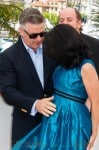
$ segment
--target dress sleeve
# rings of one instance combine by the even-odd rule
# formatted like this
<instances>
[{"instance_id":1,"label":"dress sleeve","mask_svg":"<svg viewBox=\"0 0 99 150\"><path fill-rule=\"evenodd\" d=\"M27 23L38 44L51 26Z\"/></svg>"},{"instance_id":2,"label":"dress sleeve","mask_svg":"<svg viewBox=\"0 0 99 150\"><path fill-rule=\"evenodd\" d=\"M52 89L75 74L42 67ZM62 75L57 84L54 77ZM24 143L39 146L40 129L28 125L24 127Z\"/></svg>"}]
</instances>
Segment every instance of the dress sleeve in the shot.
<instances>
[{"instance_id":1,"label":"dress sleeve","mask_svg":"<svg viewBox=\"0 0 99 150\"><path fill-rule=\"evenodd\" d=\"M87 63L89 63L93 65L95 69L96 69L94 61L91 59L85 59L81 62L80 67L80 71L82 67L82 66Z\"/></svg>"}]
</instances>

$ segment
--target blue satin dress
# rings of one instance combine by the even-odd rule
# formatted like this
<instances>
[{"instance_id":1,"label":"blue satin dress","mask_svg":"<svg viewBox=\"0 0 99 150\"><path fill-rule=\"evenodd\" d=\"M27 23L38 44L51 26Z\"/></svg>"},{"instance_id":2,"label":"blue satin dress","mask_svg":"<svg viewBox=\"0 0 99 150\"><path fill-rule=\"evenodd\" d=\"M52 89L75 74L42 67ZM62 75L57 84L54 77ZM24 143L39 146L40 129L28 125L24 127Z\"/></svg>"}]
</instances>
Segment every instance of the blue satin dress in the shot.
<instances>
[{"instance_id":1,"label":"blue satin dress","mask_svg":"<svg viewBox=\"0 0 99 150\"><path fill-rule=\"evenodd\" d=\"M83 83L81 75L81 67L86 63L90 63L94 66L93 62L89 59L86 59L82 61L82 62L79 66L72 69L66 69L60 66L56 68L56 69L53 75L54 89L55 87L54 99L53 101L56 105L57 111L50 117L43 117L42 122L41 124L40 124L34 129L29 133L12 148L12 150L85 150L92 132L92 123L90 113L88 109L85 104L85 102L87 98L88 97L84 86Z\"/></svg>"}]
</instances>

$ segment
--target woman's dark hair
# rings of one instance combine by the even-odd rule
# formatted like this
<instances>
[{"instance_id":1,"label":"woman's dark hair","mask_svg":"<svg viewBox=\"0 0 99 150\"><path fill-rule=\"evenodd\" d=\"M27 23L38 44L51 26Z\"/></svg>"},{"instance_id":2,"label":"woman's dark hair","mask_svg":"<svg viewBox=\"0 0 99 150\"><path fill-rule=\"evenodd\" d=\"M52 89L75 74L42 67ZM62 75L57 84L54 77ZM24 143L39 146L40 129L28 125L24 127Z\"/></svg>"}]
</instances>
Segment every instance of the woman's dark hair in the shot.
<instances>
[{"instance_id":1,"label":"woman's dark hair","mask_svg":"<svg viewBox=\"0 0 99 150\"><path fill-rule=\"evenodd\" d=\"M46 36L44 40L43 47L44 45L44 51L47 55L55 60L61 65L67 68L71 68L79 64L80 64L81 61L86 58L91 58L91 54L88 50L88 48L86 44L84 42L81 36L74 28L69 25L63 24L58 24L60 25L56 25Z\"/></svg>"}]
</instances>

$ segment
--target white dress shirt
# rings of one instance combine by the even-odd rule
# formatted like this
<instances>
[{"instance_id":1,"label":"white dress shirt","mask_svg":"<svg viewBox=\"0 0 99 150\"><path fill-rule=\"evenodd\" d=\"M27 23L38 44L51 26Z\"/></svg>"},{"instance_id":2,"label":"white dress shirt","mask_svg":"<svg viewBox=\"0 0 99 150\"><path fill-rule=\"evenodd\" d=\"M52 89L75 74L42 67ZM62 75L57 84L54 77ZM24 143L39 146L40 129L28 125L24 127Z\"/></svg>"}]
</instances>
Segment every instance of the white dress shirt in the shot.
<instances>
[{"instance_id":1,"label":"white dress shirt","mask_svg":"<svg viewBox=\"0 0 99 150\"><path fill-rule=\"evenodd\" d=\"M43 88L44 88L44 79L43 64L43 57L42 44L39 48L38 47L36 52L32 49L27 46L22 39L24 45L32 60L36 70L41 83ZM37 109L36 111L35 106L38 100L36 100L32 107L32 109L30 115L35 116L36 112L37 114Z\"/></svg>"}]
</instances>

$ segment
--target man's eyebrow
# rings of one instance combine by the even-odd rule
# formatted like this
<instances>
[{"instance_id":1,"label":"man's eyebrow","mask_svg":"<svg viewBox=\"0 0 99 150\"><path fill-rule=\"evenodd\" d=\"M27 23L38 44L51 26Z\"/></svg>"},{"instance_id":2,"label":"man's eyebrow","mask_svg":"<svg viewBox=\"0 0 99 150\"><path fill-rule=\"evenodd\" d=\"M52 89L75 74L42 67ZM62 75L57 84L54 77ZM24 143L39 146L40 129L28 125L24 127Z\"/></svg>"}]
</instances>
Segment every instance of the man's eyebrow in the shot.
<instances>
[{"instance_id":1,"label":"man's eyebrow","mask_svg":"<svg viewBox=\"0 0 99 150\"><path fill-rule=\"evenodd\" d=\"M61 19L70 19L71 18L72 20L72 17L58 17Z\"/></svg>"},{"instance_id":2,"label":"man's eyebrow","mask_svg":"<svg viewBox=\"0 0 99 150\"><path fill-rule=\"evenodd\" d=\"M67 19L70 18L72 19L72 17L67 17Z\"/></svg>"}]
</instances>

